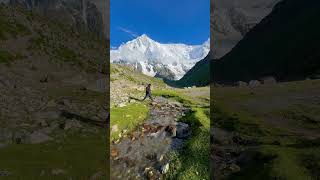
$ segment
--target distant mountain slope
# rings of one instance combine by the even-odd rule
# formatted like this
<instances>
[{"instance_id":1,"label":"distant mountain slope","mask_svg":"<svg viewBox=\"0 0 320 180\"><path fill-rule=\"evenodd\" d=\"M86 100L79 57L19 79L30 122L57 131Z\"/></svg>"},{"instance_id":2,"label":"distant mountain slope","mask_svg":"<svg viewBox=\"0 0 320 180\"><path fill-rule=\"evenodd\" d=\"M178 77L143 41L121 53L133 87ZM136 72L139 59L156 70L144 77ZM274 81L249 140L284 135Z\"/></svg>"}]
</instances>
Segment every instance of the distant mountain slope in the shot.
<instances>
[{"instance_id":1,"label":"distant mountain slope","mask_svg":"<svg viewBox=\"0 0 320 180\"><path fill-rule=\"evenodd\" d=\"M204 59L196 63L194 67L183 76L180 80L173 82L166 81L170 84L176 86L184 87L191 86L205 86L209 84L210 80L209 81L210 73L210 63L212 55L209 55L212 53L209 53Z\"/></svg>"},{"instance_id":2,"label":"distant mountain slope","mask_svg":"<svg viewBox=\"0 0 320 180\"><path fill-rule=\"evenodd\" d=\"M219 1L211 1L212 10L211 15L211 26L212 38L213 55L215 59L220 58L230 51L243 37L249 30L257 24L267 15L271 12L273 7L280 0L221 0Z\"/></svg>"},{"instance_id":3,"label":"distant mountain slope","mask_svg":"<svg viewBox=\"0 0 320 180\"><path fill-rule=\"evenodd\" d=\"M155 41L150 38L146 35L143 35L139 37L122 45L118 48L111 51L110 57L112 63L125 64L130 65L139 71L145 74L150 76L163 77L168 79L172 79L176 80L181 78L187 71L193 67L195 63L202 59L208 54L210 46L209 45L209 40L200 45L171 44L163 44Z\"/></svg>"},{"instance_id":4,"label":"distant mountain slope","mask_svg":"<svg viewBox=\"0 0 320 180\"><path fill-rule=\"evenodd\" d=\"M289 80L302 79L315 73L320 70L320 48L319 44L320 34L320 25L319 21L320 15L320 1L312 0L301 1L299 0L284 0L276 5L271 14L265 18L244 37L231 52L219 60L213 62L212 74L214 81L222 83L234 82L239 80L246 81L260 78L264 76L274 76L280 80Z\"/></svg>"}]
</instances>

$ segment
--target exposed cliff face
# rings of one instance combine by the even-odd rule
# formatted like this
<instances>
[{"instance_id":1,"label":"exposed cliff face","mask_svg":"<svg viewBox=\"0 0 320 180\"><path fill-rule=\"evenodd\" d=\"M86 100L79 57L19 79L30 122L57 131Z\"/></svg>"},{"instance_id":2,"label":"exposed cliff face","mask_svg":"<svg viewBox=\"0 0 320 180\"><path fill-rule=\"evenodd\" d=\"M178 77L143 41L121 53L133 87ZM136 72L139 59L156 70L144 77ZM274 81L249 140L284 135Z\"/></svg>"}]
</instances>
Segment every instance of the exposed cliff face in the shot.
<instances>
[{"instance_id":1,"label":"exposed cliff face","mask_svg":"<svg viewBox=\"0 0 320 180\"><path fill-rule=\"evenodd\" d=\"M106 2L103 3L101 0L2 0L2 2L7 3L11 5L19 5L31 10L35 11L53 19L62 21L68 24L74 25L79 29L86 31L90 31L100 38L107 38L107 22L105 22L107 12L103 11L107 9L106 7Z\"/></svg>"}]
</instances>

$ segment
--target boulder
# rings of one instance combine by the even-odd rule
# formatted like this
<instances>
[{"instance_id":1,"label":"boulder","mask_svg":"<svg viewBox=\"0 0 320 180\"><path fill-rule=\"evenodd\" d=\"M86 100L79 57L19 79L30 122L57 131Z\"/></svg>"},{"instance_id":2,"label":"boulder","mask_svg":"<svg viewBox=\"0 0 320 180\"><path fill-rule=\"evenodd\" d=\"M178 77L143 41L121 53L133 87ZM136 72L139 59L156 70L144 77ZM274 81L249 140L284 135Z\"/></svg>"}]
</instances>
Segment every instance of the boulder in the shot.
<instances>
[{"instance_id":1,"label":"boulder","mask_svg":"<svg viewBox=\"0 0 320 180\"><path fill-rule=\"evenodd\" d=\"M52 138L46 134L41 132L35 131L37 132L33 132L29 137L29 140L31 144L36 144L41 143L52 140Z\"/></svg>"},{"instance_id":2,"label":"boulder","mask_svg":"<svg viewBox=\"0 0 320 180\"><path fill-rule=\"evenodd\" d=\"M252 87L256 87L260 85L261 85L260 81L256 80L252 80L249 82L249 86Z\"/></svg>"},{"instance_id":3,"label":"boulder","mask_svg":"<svg viewBox=\"0 0 320 180\"><path fill-rule=\"evenodd\" d=\"M111 131L112 132L116 132L120 129L118 129L118 125L113 125Z\"/></svg>"},{"instance_id":4,"label":"boulder","mask_svg":"<svg viewBox=\"0 0 320 180\"><path fill-rule=\"evenodd\" d=\"M121 107L119 108L124 107L127 105L124 103L124 102L117 105L117 107Z\"/></svg>"},{"instance_id":5,"label":"boulder","mask_svg":"<svg viewBox=\"0 0 320 180\"><path fill-rule=\"evenodd\" d=\"M169 170L169 163L165 164L165 165L161 167L161 172L162 174L166 174Z\"/></svg>"},{"instance_id":6,"label":"boulder","mask_svg":"<svg viewBox=\"0 0 320 180\"><path fill-rule=\"evenodd\" d=\"M64 130L74 129L78 129L82 127L81 123L79 121L75 120L70 120L66 121L64 128Z\"/></svg>"},{"instance_id":7,"label":"boulder","mask_svg":"<svg viewBox=\"0 0 320 180\"><path fill-rule=\"evenodd\" d=\"M176 126L176 137L178 138L182 138L182 139L186 138L190 136L191 132L189 125L185 123L179 122L178 122Z\"/></svg>"},{"instance_id":8,"label":"boulder","mask_svg":"<svg viewBox=\"0 0 320 180\"><path fill-rule=\"evenodd\" d=\"M57 175L66 174L66 171L62 169L52 169L51 172L52 175Z\"/></svg>"},{"instance_id":9,"label":"boulder","mask_svg":"<svg viewBox=\"0 0 320 180\"><path fill-rule=\"evenodd\" d=\"M265 77L261 78L262 83L265 84L276 84L277 82L275 78L271 76L267 76L269 77Z\"/></svg>"},{"instance_id":10,"label":"boulder","mask_svg":"<svg viewBox=\"0 0 320 180\"><path fill-rule=\"evenodd\" d=\"M248 85L248 83L247 82L239 81L236 83L236 86L241 87L247 87Z\"/></svg>"}]
</instances>

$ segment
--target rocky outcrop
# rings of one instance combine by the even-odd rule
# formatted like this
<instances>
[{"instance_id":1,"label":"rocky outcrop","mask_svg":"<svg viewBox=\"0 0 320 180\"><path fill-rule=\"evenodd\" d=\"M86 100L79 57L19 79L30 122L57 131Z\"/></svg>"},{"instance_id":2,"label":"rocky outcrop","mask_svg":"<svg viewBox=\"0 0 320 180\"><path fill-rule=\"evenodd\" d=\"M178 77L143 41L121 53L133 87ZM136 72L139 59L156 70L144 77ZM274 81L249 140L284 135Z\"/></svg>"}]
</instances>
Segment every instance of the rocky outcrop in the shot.
<instances>
[{"instance_id":1,"label":"rocky outcrop","mask_svg":"<svg viewBox=\"0 0 320 180\"><path fill-rule=\"evenodd\" d=\"M81 29L83 31L89 31L95 35L100 38L106 38L106 33L105 28L107 28L103 20L103 12L101 12L93 0L7 0L9 1L2 1L11 5L18 5L37 12L55 20L61 21L61 22L74 25L77 29ZM100 6L102 5L98 3Z\"/></svg>"}]
</instances>

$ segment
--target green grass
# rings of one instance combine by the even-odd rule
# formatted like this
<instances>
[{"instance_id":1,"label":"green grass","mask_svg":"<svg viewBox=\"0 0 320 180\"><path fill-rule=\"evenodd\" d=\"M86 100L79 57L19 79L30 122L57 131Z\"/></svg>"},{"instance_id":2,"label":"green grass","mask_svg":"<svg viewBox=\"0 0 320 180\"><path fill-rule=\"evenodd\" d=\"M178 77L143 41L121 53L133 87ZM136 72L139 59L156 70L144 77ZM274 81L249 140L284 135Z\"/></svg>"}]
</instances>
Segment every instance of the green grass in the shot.
<instances>
[{"instance_id":1,"label":"green grass","mask_svg":"<svg viewBox=\"0 0 320 180\"><path fill-rule=\"evenodd\" d=\"M212 98L214 102L212 118L212 122L213 126L236 134L245 139L253 139L258 143L259 147L257 151L258 155L255 160L247 163L242 167L240 172L232 174L227 178L236 179L295 179L299 180L320 178L318 171L320 166L317 160L319 157L319 140L308 140L313 132L315 136L319 125L318 115L320 111L319 104L311 100L318 92L320 81L300 81L267 86L261 86L253 89L247 88L243 88L225 87L212 89ZM244 150L250 146L241 145ZM271 123L272 120L280 125ZM279 142L279 144L273 144L273 142ZM299 128L298 135L296 129Z\"/></svg>"},{"instance_id":2,"label":"green grass","mask_svg":"<svg viewBox=\"0 0 320 180\"><path fill-rule=\"evenodd\" d=\"M38 179L71 179L89 179L94 174L101 171L103 174L102 178L106 178L106 163L107 156L106 149L106 141L105 132L101 130L101 133L84 137L78 135L71 137L69 136L60 143L52 142L34 145L30 144L14 144L6 148L0 149L0 170L6 170L13 173L9 176L5 179L37 180ZM50 173L54 169L62 169L66 171L66 174L55 176ZM40 175L42 171L45 172L42 177Z\"/></svg>"},{"instance_id":3,"label":"green grass","mask_svg":"<svg viewBox=\"0 0 320 180\"><path fill-rule=\"evenodd\" d=\"M111 124L110 128L112 129L113 126L116 125L118 126L118 131L114 132L111 132L111 139L109 140L114 140L119 138L119 133L125 129L128 131L126 132L131 132L135 128L141 123L146 120L149 110L146 104L140 104L136 103L134 104L130 104L124 107L112 107L110 110L110 116L111 114L110 120L110 124Z\"/></svg>"}]
</instances>

